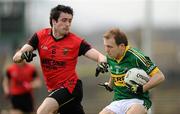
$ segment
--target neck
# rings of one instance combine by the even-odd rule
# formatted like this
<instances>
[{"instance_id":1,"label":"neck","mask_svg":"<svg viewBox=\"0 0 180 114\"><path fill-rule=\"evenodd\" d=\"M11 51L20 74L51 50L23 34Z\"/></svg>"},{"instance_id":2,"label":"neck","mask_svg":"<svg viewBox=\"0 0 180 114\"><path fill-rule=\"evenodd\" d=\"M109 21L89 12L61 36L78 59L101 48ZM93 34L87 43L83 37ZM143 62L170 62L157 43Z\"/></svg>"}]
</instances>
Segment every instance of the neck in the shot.
<instances>
[{"instance_id":1,"label":"neck","mask_svg":"<svg viewBox=\"0 0 180 114\"><path fill-rule=\"evenodd\" d=\"M117 55L116 59L121 59L121 58L124 54L125 50L123 48L122 52Z\"/></svg>"},{"instance_id":2,"label":"neck","mask_svg":"<svg viewBox=\"0 0 180 114\"><path fill-rule=\"evenodd\" d=\"M23 67L25 64L25 62L21 62L23 63L18 63L16 64L20 67Z\"/></svg>"},{"instance_id":3,"label":"neck","mask_svg":"<svg viewBox=\"0 0 180 114\"><path fill-rule=\"evenodd\" d=\"M64 35L63 35L58 32L53 28L52 30L52 34L55 39L60 39L64 37Z\"/></svg>"},{"instance_id":4,"label":"neck","mask_svg":"<svg viewBox=\"0 0 180 114\"><path fill-rule=\"evenodd\" d=\"M117 59L117 60L121 58L123 56L121 55L119 53L115 59Z\"/></svg>"},{"instance_id":5,"label":"neck","mask_svg":"<svg viewBox=\"0 0 180 114\"><path fill-rule=\"evenodd\" d=\"M55 39L60 39L64 37L64 36L57 33L53 32L53 34L52 34Z\"/></svg>"}]
</instances>

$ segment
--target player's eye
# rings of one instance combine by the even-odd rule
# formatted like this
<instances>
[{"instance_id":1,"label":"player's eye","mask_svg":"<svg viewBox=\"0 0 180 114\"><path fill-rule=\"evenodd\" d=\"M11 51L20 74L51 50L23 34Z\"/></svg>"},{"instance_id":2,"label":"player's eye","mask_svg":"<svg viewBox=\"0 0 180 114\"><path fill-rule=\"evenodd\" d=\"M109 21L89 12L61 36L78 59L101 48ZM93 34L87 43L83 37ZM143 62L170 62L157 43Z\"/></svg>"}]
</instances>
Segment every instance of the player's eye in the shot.
<instances>
[{"instance_id":1,"label":"player's eye","mask_svg":"<svg viewBox=\"0 0 180 114\"><path fill-rule=\"evenodd\" d=\"M67 22L70 23L72 22L72 19L64 18L59 21L61 21L65 23Z\"/></svg>"},{"instance_id":2,"label":"player's eye","mask_svg":"<svg viewBox=\"0 0 180 114\"><path fill-rule=\"evenodd\" d=\"M67 20L68 19L64 18L60 20L63 22L66 22Z\"/></svg>"}]
</instances>

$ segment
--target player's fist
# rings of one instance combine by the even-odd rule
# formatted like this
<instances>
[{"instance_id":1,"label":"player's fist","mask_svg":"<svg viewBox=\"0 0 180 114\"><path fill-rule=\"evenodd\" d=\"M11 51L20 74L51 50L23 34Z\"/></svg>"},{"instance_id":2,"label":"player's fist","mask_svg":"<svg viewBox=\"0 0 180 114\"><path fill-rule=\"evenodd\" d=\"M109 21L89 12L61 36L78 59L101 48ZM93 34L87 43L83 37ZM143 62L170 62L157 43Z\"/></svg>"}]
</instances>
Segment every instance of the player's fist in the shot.
<instances>
[{"instance_id":1,"label":"player's fist","mask_svg":"<svg viewBox=\"0 0 180 114\"><path fill-rule=\"evenodd\" d=\"M132 92L136 94L142 94L143 92L143 85L135 84L133 84L129 85L131 84L126 84L127 86L130 90Z\"/></svg>"},{"instance_id":2,"label":"player's fist","mask_svg":"<svg viewBox=\"0 0 180 114\"><path fill-rule=\"evenodd\" d=\"M36 54L30 51L25 51L27 52L22 53L21 58L26 60L26 62L31 62L35 56L38 56Z\"/></svg>"},{"instance_id":3,"label":"player's fist","mask_svg":"<svg viewBox=\"0 0 180 114\"><path fill-rule=\"evenodd\" d=\"M17 52L16 53L13 57L13 61L16 63L21 63L23 60L21 56L22 56L22 52L19 51Z\"/></svg>"},{"instance_id":4,"label":"player's fist","mask_svg":"<svg viewBox=\"0 0 180 114\"><path fill-rule=\"evenodd\" d=\"M99 63L96 69L95 77L96 75L96 77L100 74L98 73L103 73L108 72L108 64L106 62L103 62Z\"/></svg>"}]
</instances>

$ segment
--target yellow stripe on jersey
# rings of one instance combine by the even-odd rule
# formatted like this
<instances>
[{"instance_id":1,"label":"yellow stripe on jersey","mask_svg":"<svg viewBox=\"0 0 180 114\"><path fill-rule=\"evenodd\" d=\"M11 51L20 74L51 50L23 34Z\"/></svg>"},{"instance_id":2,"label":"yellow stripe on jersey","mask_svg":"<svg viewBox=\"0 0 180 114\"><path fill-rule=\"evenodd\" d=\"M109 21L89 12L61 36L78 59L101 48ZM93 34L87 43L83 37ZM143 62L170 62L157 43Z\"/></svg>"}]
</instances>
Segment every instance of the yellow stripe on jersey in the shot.
<instances>
[{"instance_id":1,"label":"yellow stripe on jersey","mask_svg":"<svg viewBox=\"0 0 180 114\"><path fill-rule=\"evenodd\" d=\"M160 71L158 67L157 67L148 75L151 77L156 73Z\"/></svg>"},{"instance_id":2,"label":"yellow stripe on jersey","mask_svg":"<svg viewBox=\"0 0 180 114\"><path fill-rule=\"evenodd\" d=\"M139 59L145 66L149 67L150 65L146 58L141 54L135 51L136 50L129 49L128 51L130 52L138 58L139 58Z\"/></svg>"},{"instance_id":3,"label":"yellow stripe on jersey","mask_svg":"<svg viewBox=\"0 0 180 114\"><path fill-rule=\"evenodd\" d=\"M123 59L127 51L129 50L130 46L126 46L125 52L124 53L119 59L115 59L118 63Z\"/></svg>"},{"instance_id":4,"label":"yellow stripe on jersey","mask_svg":"<svg viewBox=\"0 0 180 114\"><path fill-rule=\"evenodd\" d=\"M126 75L124 74L119 74L121 75L115 74L111 74L112 77L121 77Z\"/></svg>"}]
</instances>

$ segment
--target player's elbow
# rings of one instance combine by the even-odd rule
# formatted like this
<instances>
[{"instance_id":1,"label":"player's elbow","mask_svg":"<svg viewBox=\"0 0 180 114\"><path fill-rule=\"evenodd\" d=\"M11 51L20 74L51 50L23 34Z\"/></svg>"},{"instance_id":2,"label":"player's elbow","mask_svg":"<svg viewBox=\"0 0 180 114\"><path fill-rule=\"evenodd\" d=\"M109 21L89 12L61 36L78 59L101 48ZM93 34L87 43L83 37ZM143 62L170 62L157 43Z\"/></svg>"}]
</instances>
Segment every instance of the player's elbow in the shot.
<instances>
[{"instance_id":1,"label":"player's elbow","mask_svg":"<svg viewBox=\"0 0 180 114\"><path fill-rule=\"evenodd\" d=\"M165 82L165 78L164 74L161 78L162 83L164 80Z\"/></svg>"},{"instance_id":2,"label":"player's elbow","mask_svg":"<svg viewBox=\"0 0 180 114\"><path fill-rule=\"evenodd\" d=\"M161 71L159 75L159 80L161 83L165 81L165 77L163 73Z\"/></svg>"}]
</instances>

